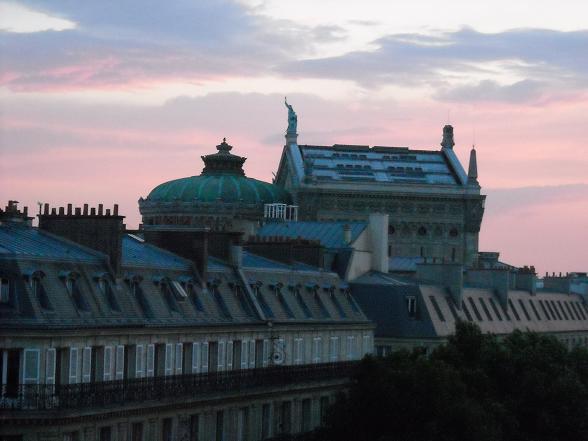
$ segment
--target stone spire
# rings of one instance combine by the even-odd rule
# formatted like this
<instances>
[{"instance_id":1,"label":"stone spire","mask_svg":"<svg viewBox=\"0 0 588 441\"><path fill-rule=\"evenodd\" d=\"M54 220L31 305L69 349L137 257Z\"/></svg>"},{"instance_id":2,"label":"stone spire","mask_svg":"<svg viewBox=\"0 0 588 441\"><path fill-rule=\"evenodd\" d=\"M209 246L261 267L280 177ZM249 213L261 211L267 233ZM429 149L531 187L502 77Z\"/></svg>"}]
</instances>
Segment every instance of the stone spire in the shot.
<instances>
[{"instance_id":1,"label":"stone spire","mask_svg":"<svg viewBox=\"0 0 588 441\"><path fill-rule=\"evenodd\" d=\"M440 145L444 148L448 149L452 149L455 144L454 142L453 131L453 127L450 125L445 125L443 129L443 137L442 141Z\"/></svg>"},{"instance_id":2,"label":"stone spire","mask_svg":"<svg viewBox=\"0 0 588 441\"><path fill-rule=\"evenodd\" d=\"M472 184L478 184L478 179L477 181L478 176L477 165L477 159L475 147L473 144L470 154L467 183L471 185Z\"/></svg>"}]
</instances>

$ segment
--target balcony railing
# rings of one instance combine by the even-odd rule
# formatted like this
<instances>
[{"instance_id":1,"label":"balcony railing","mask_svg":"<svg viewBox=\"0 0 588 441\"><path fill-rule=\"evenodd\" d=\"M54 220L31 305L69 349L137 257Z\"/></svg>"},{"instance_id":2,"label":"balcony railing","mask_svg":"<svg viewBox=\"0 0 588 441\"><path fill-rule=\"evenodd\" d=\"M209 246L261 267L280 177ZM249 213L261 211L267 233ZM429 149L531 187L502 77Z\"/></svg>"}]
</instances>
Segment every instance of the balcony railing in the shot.
<instances>
[{"instance_id":1,"label":"balcony railing","mask_svg":"<svg viewBox=\"0 0 588 441\"><path fill-rule=\"evenodd\" d=\"M352 374L358 362L341 362L310 365L274 367L194 374L152 377L101 382L68 384L64 385L30 384L12 388L11 393L0 397L0 410L57 410L74 409L78 410L99 407L109 407L130 404L137 402L157 400L186 399L208 393L231 392L235 393L256 388L294 385L300 383L349 378Z\"/></svg>"}]
</instances>

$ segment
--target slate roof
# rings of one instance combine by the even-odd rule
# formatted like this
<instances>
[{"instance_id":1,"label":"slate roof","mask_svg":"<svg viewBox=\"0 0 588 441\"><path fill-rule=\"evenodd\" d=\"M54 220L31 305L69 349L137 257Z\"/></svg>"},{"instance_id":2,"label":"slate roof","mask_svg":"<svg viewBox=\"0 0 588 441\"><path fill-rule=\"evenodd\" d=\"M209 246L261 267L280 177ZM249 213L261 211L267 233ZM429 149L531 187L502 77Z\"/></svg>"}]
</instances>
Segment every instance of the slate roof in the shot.
<instances>
[{"instance_id":1,"label":"slate roof","mask_svg":"<svg viewBox=\"0 0 588 441\"><path fill-rule=\"evenodd\" d=\"M243 250L243 267L253 269L273 269L289 271L313 271L317 272L321 271L319 268L299 262L295 262L290 265L285 263L276 261Z\"/></svg>"},{"instance_id":2,"label":"slate roof","mask_svg":"<svg viewBox=\"0 0 588 441\"><path fill-rule=\"evenodd\" d=\"M160 268L180 270L191 270L191 262L165 250L159 248L139 240L135 237L124 234L122 242L122 264L126 266L134 266Z\"/></svg>"},{"instance_id":3,"label":"slate roof","mask_svg":"<svg viewBox=\"0 0 588 441\"><path fill-rule=\"evenodd\" d=\"M6 223L0 225L0 255L17 255L21 257L61 260L71 260L95 263L100 263L104 261L104 256L97 252L88 249L62 238L53 235L41 230L22 225Z\"/></svg>"},{"instance_id":4,"label":"slate roof","mask_svg":"<svg viewBox=\"0 0 588 441\"><path fill-rule=\"evenodd\" d=\"M304 164L305 175L314 177L320 181L354 181L409 184L413 183L424 184L462 185L460 173L452 168L441 150L413 150L405 147L353 146L336 144L332 146L298 145L300 150Z\"/></svg>"},{"instance_id":5,"label":"slate roof","mask_svg":"<svg viewBox=\"0 0 588 441\"><path fill-rule=\"evenodd\" d=\"M268 222L255 233L260 236L282 236L295 239L300 238L320 241L321 246L332 249L346 248L347 246L344 242L343 229L345 225L349 225L351 229L351 239L353 243L365 229L368 223L362 222L315 221L300 221L296 222Z\"/></svg>"}]
</instances>

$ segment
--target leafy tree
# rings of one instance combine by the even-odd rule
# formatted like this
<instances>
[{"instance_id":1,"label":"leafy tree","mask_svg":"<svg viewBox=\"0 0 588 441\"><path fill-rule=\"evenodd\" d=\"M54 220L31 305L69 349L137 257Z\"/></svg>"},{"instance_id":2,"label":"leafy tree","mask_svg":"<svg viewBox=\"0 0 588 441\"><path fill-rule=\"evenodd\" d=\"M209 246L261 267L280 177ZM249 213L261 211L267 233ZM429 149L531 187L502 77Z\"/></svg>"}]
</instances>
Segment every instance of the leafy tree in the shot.
<instances>
[{"instance_id":1,"label":"leafy tree","mask_svg":"<svg viewBox=\"0 0 588 441\"><path fill-rule=\"evenodd\" d=\"M398 351L385 358L366 357L362 362L348 392L340 395L330 411L326 426L317 438L326 440L388 441L469 441L543 441L588 440L588 351L581 349L569 351L554 338L531 333L515 332L501 340L495 336L482 334L477 325L461 322L456 327L456 333L444 344L427 356L417 351Z\"/></svg>"}]
</instances>

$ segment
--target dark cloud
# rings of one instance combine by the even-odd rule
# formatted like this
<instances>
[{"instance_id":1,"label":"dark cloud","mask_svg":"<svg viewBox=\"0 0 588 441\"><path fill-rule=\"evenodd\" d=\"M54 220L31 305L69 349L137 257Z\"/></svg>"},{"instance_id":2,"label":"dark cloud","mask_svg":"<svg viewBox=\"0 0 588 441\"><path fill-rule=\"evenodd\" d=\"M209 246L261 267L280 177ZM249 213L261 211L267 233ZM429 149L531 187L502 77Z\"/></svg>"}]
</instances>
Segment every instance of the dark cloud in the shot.
<instances>
[{"instance_id":1,"label":"dark cloud","mask_svg":"<svg viewBox=\"0 0 588 441\"><path fill-rule=\"evenodd\" d=\"M386 84L396 84L405 86L426 85L441 89L438 99L467 100L479 99L497 101L526 101L536 99L540 94L563 88L588 88L588 58L585 54L588 47L588 31L563 32L539 29L520 29L491 34L482 33L467 28L456 32L450 32L437 35L397 34L387 36L376 41L377 49L373 51L356 51L335 57L294 61L280 66L284 74L296 77L334 78L351 80L370 88ZM459 84L452 90L447 81L454 74L461 76L470 73L484 74L482 63L503 62L506 69L523 80L505 87L491 81L485 81L472 85ZM496 75L491 72L485 72L489 76Z\"/></svg>"},{"instance_id":2,"label":"dark cloud","mask_svg":"<svg viewBox=\"0 0 588 441\"><path fill-rule=\"evenodd\" d=\"M144 85L163 80L203 81L212 78L223 78L233 76L256 76L267 74L278 63L289 61L302 54L313 52L315 41L332 41L342 39L345 32L340 28L331 26L305 27L283 20L273 20L257 14L236 2L201 0L195 2L123 1L78 2L63 0L50 3L30 0L25 3L32 8L73 21L78 26L74 29L60 32L50 31L26 34L0 33L0 49L2 60L1 84L15 90L53 90L79 88L116 88L130 85Z\"/></svg>"}]
</instances>

